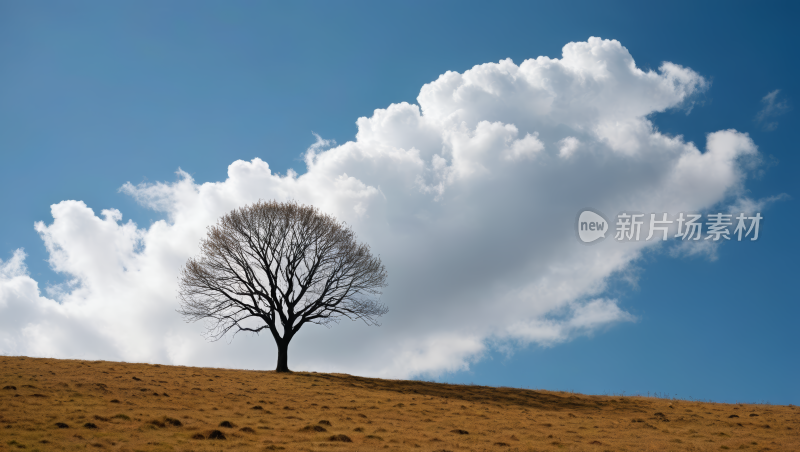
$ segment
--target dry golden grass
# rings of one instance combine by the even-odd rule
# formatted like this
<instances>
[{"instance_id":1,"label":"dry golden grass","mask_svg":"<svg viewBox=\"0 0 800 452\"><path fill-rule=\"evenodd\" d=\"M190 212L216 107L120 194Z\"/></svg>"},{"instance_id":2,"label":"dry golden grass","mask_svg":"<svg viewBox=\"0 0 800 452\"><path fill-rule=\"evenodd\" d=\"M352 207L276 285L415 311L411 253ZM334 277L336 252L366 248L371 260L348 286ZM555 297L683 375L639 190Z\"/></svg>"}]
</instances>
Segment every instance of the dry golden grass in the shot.
<instances>
[{"instance_id":1,"label":"dry golden grass","mask_svg":"<svg viewBox=\"0 0 800 452\"><path fill-rule=\"evenodd\" d=\"M556 392L373 379L336 374L267 372L109 362L0 357L0 389L0 413L0 451L37 450L213 451L228 450L344 451L395 450L433 451L473 451L740 450L800 450L800 408L789 406L706 403L641 397L593 396ZM208 439L221 433L226 439Z\"/></svg>"}]
</instances>

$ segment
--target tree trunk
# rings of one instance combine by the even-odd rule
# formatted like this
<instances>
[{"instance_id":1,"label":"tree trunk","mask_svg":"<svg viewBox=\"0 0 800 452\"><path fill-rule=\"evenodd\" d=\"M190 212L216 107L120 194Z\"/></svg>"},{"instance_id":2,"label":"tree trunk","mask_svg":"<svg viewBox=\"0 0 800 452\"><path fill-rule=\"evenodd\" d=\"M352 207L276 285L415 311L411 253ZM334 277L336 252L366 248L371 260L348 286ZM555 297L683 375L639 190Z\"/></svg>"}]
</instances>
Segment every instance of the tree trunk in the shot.
<instances>
[{"instance_id":1,"label":"tree trunk","mask_svg":"<svg viewBox=\"0 0 800 452\"><path fill-rule=\"evenodd\" d=\"M276 341L278 349L278 358L277 363L276 372L290 372L288 365L288 350L289 340L283 339L284 340Z\"/></svg>"}]
</instances>

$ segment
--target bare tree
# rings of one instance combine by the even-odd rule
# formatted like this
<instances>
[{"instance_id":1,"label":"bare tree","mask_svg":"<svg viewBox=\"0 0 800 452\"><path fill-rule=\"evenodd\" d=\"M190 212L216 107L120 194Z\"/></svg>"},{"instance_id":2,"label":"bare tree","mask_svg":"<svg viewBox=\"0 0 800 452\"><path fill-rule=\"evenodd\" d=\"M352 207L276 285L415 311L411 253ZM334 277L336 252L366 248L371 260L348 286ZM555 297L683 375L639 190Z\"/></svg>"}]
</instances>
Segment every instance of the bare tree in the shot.
<instances>
[{"instance_id":1,"label":"bare tree","mask_svg":"<svg viewBox=\"0 0 800 452\"><path fill-rule=\"evenodd\" d=\"M208 234L201 242L199 256L188 260L179 277L180 314L188 321L207 320L206 336L216 341L232 330L234 335L242 331L257 333L269 328L278 348L277 372L288 372L288 345L304 324L309 323L328 325L344 317L354 320L362 320L369 325L378 325L376 318L388 312L388 308L378 302L382 288L386 286L387 273L379 258L372 256L368 245L358 243L352 229L329 215L321 213L316 208L292 203L260 202L233 210L208 229Z\"/></svg>"}]
</instances>

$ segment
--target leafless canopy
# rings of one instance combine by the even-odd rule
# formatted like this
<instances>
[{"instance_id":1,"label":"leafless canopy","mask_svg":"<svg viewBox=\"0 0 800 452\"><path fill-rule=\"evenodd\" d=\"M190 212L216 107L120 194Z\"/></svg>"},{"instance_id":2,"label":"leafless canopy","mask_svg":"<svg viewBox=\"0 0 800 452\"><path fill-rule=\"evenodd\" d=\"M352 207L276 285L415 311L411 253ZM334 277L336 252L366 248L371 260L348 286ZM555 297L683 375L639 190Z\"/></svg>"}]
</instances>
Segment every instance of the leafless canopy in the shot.
<instances>
[{"instance_id":1,"label":"leafless canopy","mask_svg":"<svg viewBox=\"0 0 800 452\"><path fill-rule=\"evenodd\" d=\"M286 358L289 341L305 323L329 324L343 317L363 321L369 325L377 325L377 318L389 311L378 301L382 288L386 286L387 273L379 258L371 255L369 245L357 243L353 230L329 215L321 213L316 208L292 203L260 202L233 210L208 229L208 236L201 241L201 252L198 257L189 259L181 271L179 279L180 313L189 321L206 320L208 337L217 340L229 332L249 331L257 333L267 328L272 333L279 350L278 369L288 371Z\"/></svg>"}]
</instances>

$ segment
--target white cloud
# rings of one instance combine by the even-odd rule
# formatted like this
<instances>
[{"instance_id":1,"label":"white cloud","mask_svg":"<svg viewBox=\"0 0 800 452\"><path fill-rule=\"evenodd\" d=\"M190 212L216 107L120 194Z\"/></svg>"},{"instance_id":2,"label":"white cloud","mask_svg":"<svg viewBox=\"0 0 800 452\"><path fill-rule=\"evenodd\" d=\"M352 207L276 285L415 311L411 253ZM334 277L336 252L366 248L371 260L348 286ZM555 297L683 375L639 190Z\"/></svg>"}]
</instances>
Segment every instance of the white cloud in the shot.
<instances>
[{"instance_id":1,"label":"white cloud","mask_svg":"<svg viewBox=\"0 0 800 452\"><path fill-rule=\"evenodd\" d=\"M717 241L705 240L701 238L700 240L687 240L679 242L668 251L672 257L703 257L711 261L716 261L718 258L718 250L721 243Z\"/></svg>"},{"instance_id":2,"label":"white cloud","mask_svg":"<svg viewBox=\"0 0 800 452\"><path fill-rule=\"evenodd\" d=\"M260 199L295 200L314 205L348 222L385 262L390 284L382 297L391 310L378 329L347 323L328 329L309 325L299 334L289 350L292 368L399 377L434 374L466 368L483 355L490 343L553 345L632 318L615 300L602 296L609 279L629 275L638 258L653 242L619 243L609 239L588 247L578 242L572 229L577 211L588 206L610 214L620 211L665 212L702 211L744 191L745 170L740 159L759 153L749 136L730 130L709 134L705 153L680 138L661 135L647 118L653 112L683 107L708 83L693 70L665 62L657 71L641 71L621 43L592 37L586 42L566 44L561 60L541 57L516 65L510 60L476 66L464 73L447 72L421 89L417 105L397 103L358 120L356 140L338 146L319 137L305 155L306 173L274 174L262 159L232 162L226 181L199 184L181 170L176 183L125 184L120 190L167 217L143 229L123 220L120 211L106 209L99 217L81 201L64 201L52 206L53 223L35 225L49 250L52 267L74 279L57 290L60 303L42 296L36 282L26 274L21 251L0 266L0 351L8 353L257 368L273 368L276 350L269 337L238 336L233 343L206 343L199 334L203 325L184 324L176 312L176 273L189 256L195 255L207 226L231 209Z\"/></svg>"},{"instance_id":3,"label":"white cloud","mask_svg":"<svg viewBox=\"0 0 800 452\"><path fill-rule=\"evenodd\" d=\"M534 132L533 134L527 134L524 138L513 141L509 149L505 153L505 158L512 161L526 159L531 159L538 153L544 150L544 145L538 138L538 132Z\"/></svg>"},{"instance_id":4,"label":"white cloud","mask_svg":"<svg viewBox=\"0 0 800 452\"><path fill-rule=\"evenodd\" d=\"M736 217L740 214L744 214L749 217L764 212L765 209L776 202L790 199L789 195L783 193L778 195L763 198L755 200L746 196L742 196L735 198L731 204L726 206L713 208L707 213L718 213L729 214L733 224L730 237L736 237L733 233L737 224ZM669 253L672 257L703 257L711 261L715 261L719 258L718 253L719 248L724 242L720 241L706 240L707 235L705 235L699 240L683 240L679 242L674 246L670 248ZM673 238L676 233L676 226L673 225L669 236Z\"/></svg>"},{"instance_id":5,"label":"white cloud","mask_svg":"<svg viewBox=\"0 0 800 452\"><path fill-rule=\"evenodd\" d=\"M568 159L573 155L580 145L580 141L576 138L570 136L563 139L558 142L559 148L559 157L566 159Z\"/></svg>"},{"instance_id":6,"label":"white cloud","mask_svg":"<svg viewBox=\"0 0 800 452\"><path fill-rule=\"evenodd\" d=\"M736 214L743 213L750 216L763 211L769 206L776 202L791 199L791 197L785 193L759 199L754 199L747 197L743 197L737 198L735 202L726 210L734 215Z\"/></svg>"},{"instance_id":7,"label":"white cloud","mask_svg":"<svg viewBox=\"0 0 800 452\"><path fill-rule=\"evenodd\" d=\"M507 331L510 337L524 343L534 342L543 345L553 345L567 340L576 334L590 332L599 327L623 321L635 321L635 317L619 308L617 300L607 299L595 299L582 304L577 304L569 306L566 320L557 320L545 318L524 321L510 325Z\"/></svg>"},{"instance_id":8,"label":"white cloud","mask_svg":"<svg viewBox=\"0 0 800 452\"><path fill-rule=\"evenodd\" d=\"M773 119L784 114L790 110L787 100L778 100L779 89L775 89L763 97L761 101L763 105L762 109L760 110L755 119L757 123L761 124L763 129L767 131L773 131L777 129L779 123Z\"/></svg>"}]
</instances>

